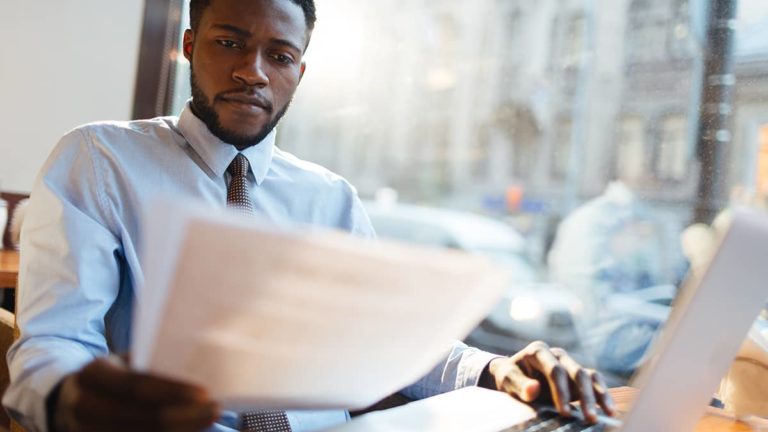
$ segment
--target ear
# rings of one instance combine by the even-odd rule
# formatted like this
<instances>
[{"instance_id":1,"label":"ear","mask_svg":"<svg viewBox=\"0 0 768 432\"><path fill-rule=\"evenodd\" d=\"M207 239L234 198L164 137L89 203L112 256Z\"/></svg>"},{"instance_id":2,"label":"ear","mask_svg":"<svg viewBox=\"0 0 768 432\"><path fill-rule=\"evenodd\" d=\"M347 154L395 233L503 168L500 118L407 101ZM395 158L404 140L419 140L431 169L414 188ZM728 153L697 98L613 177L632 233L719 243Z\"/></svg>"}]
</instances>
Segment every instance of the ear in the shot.
<instances>
[{"instance_id":1,"label":"ear","mask_svg":"<svg viewBox=\"0 0 768 432\"><path fill-rule=\"evenodd\" d=\"M306 62L303 61L301 62L300 71L299 81L300 83L304 75L306 68Z\"/></svg>"},{"instance_id":2,"label":"ear","mask_svg":"<svg viewBox=\"0 0 768 432\"><path fill-rule=\"evenodd\" d=\"M194 42L194 34L191 29L187 29L184 33L183 38L183 45L182 43L183 50L183 54L186 59L191 62L192 58Z\"/></svg>"}]
</instances>

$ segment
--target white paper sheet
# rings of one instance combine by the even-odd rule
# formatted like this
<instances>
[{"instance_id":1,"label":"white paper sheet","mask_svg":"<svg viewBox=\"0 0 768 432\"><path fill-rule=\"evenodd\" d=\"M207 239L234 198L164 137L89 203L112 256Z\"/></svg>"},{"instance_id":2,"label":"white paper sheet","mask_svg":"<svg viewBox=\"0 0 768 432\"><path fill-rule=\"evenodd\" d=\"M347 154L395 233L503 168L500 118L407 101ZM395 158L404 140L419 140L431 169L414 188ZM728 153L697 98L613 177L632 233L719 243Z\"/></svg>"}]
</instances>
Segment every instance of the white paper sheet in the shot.
<instances>
[{"instance_id":1,"label":"white paper sheet","mask_svg":"<svg viewBox=\"0 0 768 432\"><path fill-rule=\"evenodd\" d=\"M536 412L529 406L504 393L475 387L469 387L419 401L413 402L401 407L366 414L342 426L332 429L326 432L464 432L468 431L479 432L497 432L525 422L536 417Z\"/></svg>"},{"instance_id":2,"label":"white paper sheet","mask_svg":"<svg viewBox=\"0 0 768 432\"><path fill-rule=\"evenodd\" d=\"M484 259L457 252L421 248L354 238L341 233L304 230L292 233L229 214L216 214L192 208L182 210L166 203L146 222L152 235L145 244L167 255L145 254L156 261L144 264L146 284L138 290L132 351L135 368L202 384L227 408L363 408L419 379L444 356L453 339L464 337L496 303L506 286L506 275ZM162 227L177 226L165 237Z\"/></svg>"}]
</instances>

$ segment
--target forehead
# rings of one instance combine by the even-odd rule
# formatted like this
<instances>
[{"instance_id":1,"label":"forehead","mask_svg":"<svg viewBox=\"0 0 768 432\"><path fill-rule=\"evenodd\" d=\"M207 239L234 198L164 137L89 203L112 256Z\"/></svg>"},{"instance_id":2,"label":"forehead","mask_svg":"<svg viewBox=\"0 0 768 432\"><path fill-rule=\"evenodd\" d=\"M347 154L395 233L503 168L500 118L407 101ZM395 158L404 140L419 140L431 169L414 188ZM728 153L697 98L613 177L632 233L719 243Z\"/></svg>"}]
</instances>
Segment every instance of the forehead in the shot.
<instances>
[{"instance_id":1,"label":"forehead","mask_svg":"<svg viewBox=\"0 0 768 432\"><path fill-rule=\"evenodd\" d=\"M273 36L278 35L282 38L289 38L300 46L304 46L308 35L305 17L303 10L299 5L290 0L213 0L209 6L203 11L200 24L200 30L208 29L213 26L222 24L231 25L246 30L255 35L269 33Z\"/></svg>"}]
</instances>

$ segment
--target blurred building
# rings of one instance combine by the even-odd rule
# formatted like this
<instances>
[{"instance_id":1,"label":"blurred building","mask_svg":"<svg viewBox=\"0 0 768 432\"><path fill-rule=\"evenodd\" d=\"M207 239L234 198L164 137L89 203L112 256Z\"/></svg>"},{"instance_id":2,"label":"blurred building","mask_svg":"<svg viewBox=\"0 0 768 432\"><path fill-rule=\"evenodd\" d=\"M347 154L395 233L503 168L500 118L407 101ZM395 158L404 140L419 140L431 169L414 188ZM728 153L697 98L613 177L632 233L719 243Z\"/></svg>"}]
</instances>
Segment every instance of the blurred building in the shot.
<instances>
[{"instance_id":1,"label":"blurred building","mask_svg":"<svg viewBox=\"0 0 768 432\"><path fill-rule=\"evenodd\" d=\"M493 212L524 211L561 214L601 192L610 180L620 178L647 199L668 207L680 224L688 220L697 182L695 147L707 1L703 0L487 0L463 1L391 0L372 2L334 0L333 10L326 4L308 55L309 70L294 105L280 129L279 144L303 157L320 163L348 177L365 196L384 186L395 188L405 200L438 203ZM762 154L768 180L768 21L739 31L751 37L739 39L734 137L729 170L730 185L754 185L762 178L757 169Z\"/></svg>"},{"instance_id":2,"label":"blurred building","mask_svg":"<svg viewBox=\"0 0 768 432\"><path fill-rule=\"evenodd\" d=\"M732 185L743 185L748 189L754 189L756 193L764 198L768 196L768 15L748 24L737 35L737 54L735 68L737 81L734 126L734 139L731 151L730 180Z\"/></svg>"},{"instance_id":3,"label":"blurred building","mask_svg":"<svg viewBox=\"0 0 768 432\"><path fill-rule=\"evenodd\" d=\"M628 182L647 199L655 201L658 207L671 209L680 223L687 223L696 193L699 169L695 154L698 128L698 115L705 43L707 2L696 0L661 1L657 0L633 0L628 7L629 21L625 62L626 80L615 135L615 174ZM768 118L768 17L755 22L740 22L736 32L735 55L735 86L733 108L732 141L727 155L726 190L739 189L755 190L759 179L760 133Z\"/></svg>"},{"instance_id":4,"label":"blurred building","mask_svg":"<svg viewBox=\"0 0 768 432\"><path fill-rule=\"evenodd\" d=\"M702 70L706 2L682 0L631 0L627 9L629 24L625 35L626 48L623 67L626 78L615 128L613 160L614 173L648 198L682 205L687 208L692 201L698 183L695 150Z\"/></svg>"}]
</instances>

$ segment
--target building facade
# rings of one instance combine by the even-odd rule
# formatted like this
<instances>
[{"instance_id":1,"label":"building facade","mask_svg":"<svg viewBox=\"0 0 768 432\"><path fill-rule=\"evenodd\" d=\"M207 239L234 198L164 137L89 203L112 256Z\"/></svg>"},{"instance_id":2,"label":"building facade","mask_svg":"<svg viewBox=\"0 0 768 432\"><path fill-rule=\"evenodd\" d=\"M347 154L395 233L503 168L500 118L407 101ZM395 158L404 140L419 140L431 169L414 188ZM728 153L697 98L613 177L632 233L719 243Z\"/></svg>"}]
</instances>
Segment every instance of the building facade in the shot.
<instances>
[{"instance_id":1,"label":"building facade","mask_svg":"<svg viewBox=\"0 0 768 432\"><path fill-rule=\"evenodd\" d=\"M279 145L303 157L323 164L349 178L364 196L372 196L379 187L396 188L403 200L468 208L502 215L528 212L563 215L580 203L602 192L608 182L619 178L647 200L671 211L682 225L689 219L699 175L695 152L707 2L703 0L475 0L355 2L351 0L336 0L332 8L327 4L308 54L309 70L292 109L280 128ZM737 55L737 82L732 147L728 155L728 187L754 185L761 176L757 170L761 150L759 136L768 121L768 43L756 43L752 37L740 39ZM765 32L768 21L739 32Z\"/></svg>"}]
</instances>

